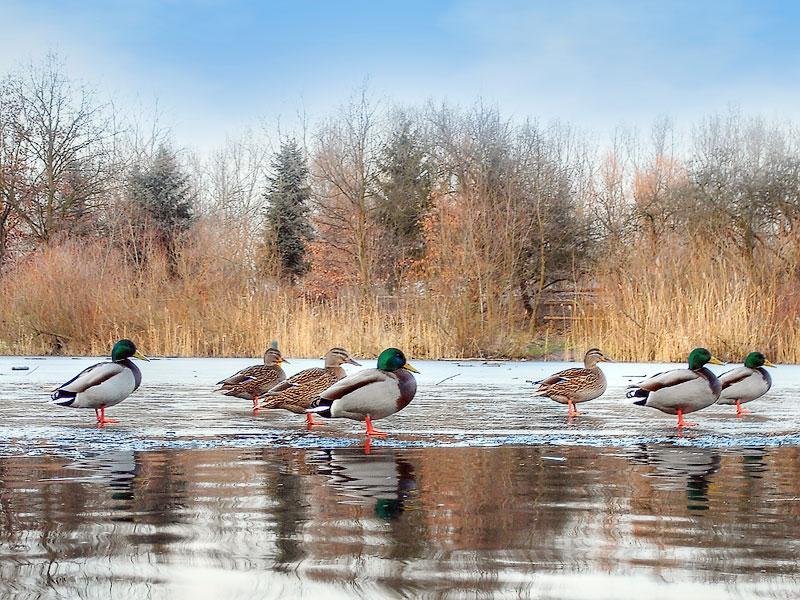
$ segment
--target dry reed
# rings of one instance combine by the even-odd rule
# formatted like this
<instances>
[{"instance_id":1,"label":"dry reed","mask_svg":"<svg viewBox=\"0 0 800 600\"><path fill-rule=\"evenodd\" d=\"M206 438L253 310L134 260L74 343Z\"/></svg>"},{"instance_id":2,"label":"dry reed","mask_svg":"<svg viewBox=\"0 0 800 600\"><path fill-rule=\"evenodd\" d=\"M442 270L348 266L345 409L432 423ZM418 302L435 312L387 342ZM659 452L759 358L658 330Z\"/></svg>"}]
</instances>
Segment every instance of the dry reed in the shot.
<instances>
[{"instance_id":1,"label":"dry reed","mask_svg":"<svg viewBox=\"0 0 800 600\"><path fill-rule=\"evenodd\" d=\"M574 324L564 333L536 330L521 317L516 298L490 293L477 301L465 292L429 296L416 290L403 296L362 298L345 293L328 300L313 300L292 287L265 283L244 261L223 258L232 249L219 247L210 233L185 246L177 266L177 276L170 276L163 256L152 252L141 269L124 260L111 243L62 243L33 254L0 280L0 354L45 354L53 351L55 337L65 340L64 353L105 355L116 338L133 338L145 353L164 356L259 356L274 338L288 356L319 357L330 345L343 345L358 357L375 356L383 347L398 346L415 358L545 355L562 346L579 354L588 347L597 345L617 360L684 360L691 347L704 345L723 358L738 362L749 350L760 349L781 363L800 361L800 295L795 284L798 268L793 260L765 255L750 264L732 247L709 243L689 247L678 243L662 243L655 255L643 249L632 249L620 264L602 265L591 277L600 291L593 300L576 302Z\"/></svg>"},{"instance_id":2,"label":"dry reed","mask_svg":"<svg viewBox=\"0 0 800 600\"><path fill-rule=\"evenodd\" d=\"M620 360L684 361L692 347L705 346L722 358L738 363L749 351L760 349L773 359L783 362L798 362L800 355L799 304L791 299L797 295L796 274L798 270L793 260L764 251L752 261L744 257L733 244L696 240L691 244L666 242L660 245L655 255L647 248L631 248L623 265L601 268L593 280L600 290L597 297L576 307L579 317L570 333L570 345L581 348L598 344L611 356Z\"/></svg>"},{"instance_id":3,"label":"dry reed","mask_svg":"<svg viewBox=\"0 0 800 600\"><path fill-rule=\"evenodd\" d=\"M397 346L416 358L460 357L524 352L526 336L506 319L479 323L463 298L416 296L409 298L361 298L345 293L328 300L312 300L288 286L261 283L254 274L230 260L219 257L214 248L202 243L185 249L177 265L178 275L171 278L162 256L153 252L140 270L125 262L110 245L69 242L36 252L0 281L0 354L50 354L57 338L65 342L63 350L70 354L106 355L114 341L123 337L132 338L145 353L164 356L258 356L274 338L287 356L319 357L332 345L346 346L355 356L375 356L386 346Z\"/></svg>"}]
</instances>

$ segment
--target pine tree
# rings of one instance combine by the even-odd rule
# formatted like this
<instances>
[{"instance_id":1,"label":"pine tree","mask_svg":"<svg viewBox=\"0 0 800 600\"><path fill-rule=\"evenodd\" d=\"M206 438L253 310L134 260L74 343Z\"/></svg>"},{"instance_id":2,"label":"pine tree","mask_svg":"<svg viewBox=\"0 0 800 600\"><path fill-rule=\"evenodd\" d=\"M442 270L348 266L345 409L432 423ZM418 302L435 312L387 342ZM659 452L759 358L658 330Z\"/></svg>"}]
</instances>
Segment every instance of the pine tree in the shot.
<instances>
[{"instance_id":1,"label":"pine tree","mask_svg":"<svg viewBox=\"0 0 800 600\"><path fill-rule=\"evenodd\" d=\"M302 150L294 139L287 139L282 145L272 164L274 175L270 177L267 189L264 195L267 201L266 214L266 236L268 243L273 244L280 266L280 276L294 283L309 270L309 264L306 258L307 244L314 234L309 220L310 189L308 183L309 173L306 160Z\"/></svg>"},{"instance_id":2,"label":"pine tree","mask_svg":"<svg viewBox=\"0 0 800 600\"><path fill-rule=\"evenodd\" d=\"M424 252L425 242L422 227L423 221L430 208L430 198L432 179L428 164L428 155L409 119L403 119L384 150L381 165L382 177L379 196L375 208L375 219L381 230L379 249L381 268L386 275L386 286L393 292L399 284L403 270L409 260L420 259Z\"/></svg>"},{"instance_id":3,"label":"pine tree","mask_svg":"<svg viewBox=\"0 0 800 600\"><path fill-rule=\"evenodd\" d=\"M133 202L138 209L140 229L152 235L160 246L166 251L171 271L175 269L177 257L177 241L180 235L189 229L193 220L193 204L196 197L188 176L182 172L175 153L168 148L161 146L147 169L136 169L131 177L130 184L130 192Z\"/></svg>"}]
</instances>

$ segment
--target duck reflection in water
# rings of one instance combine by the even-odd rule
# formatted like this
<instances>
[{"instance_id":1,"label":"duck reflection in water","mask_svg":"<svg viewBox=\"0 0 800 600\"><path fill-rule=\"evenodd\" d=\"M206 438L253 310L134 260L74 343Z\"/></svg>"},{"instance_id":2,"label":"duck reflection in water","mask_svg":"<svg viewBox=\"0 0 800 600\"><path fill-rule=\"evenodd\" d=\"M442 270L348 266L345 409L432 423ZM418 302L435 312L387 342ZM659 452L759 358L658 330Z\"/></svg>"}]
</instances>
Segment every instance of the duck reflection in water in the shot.
<instances>
[{"instance_id":1,"label":"duck reflection in water","mask_svg":"<svg viewBox=\"0 0 800 600\"><path fill-rule=\"evenodd\" d=\"M110 504L110 508L115 511L127 511L131 509L134 496L134 481L138 471L135 452L131 450L118 450L95 457L79 459L64 465L63 469L67 471L87 472L87 479L95 483L104 483L108 486L110 498L114 502ZM74 477L73 481L80 481L80 477Z\"/></svg>"},{"instance_id":2,"label":"duck reflection in water","mask_svg":"<svg viewBox=\"0 0 800 600\"><path fill-rule=\"evenodd\" d=\"M385 520L391 520L400 516L416 498L417 490L416 476L413 464L396 451L387 449L365 456L356 450L351 449L327 450L327 462L319 468L319 472L328 476L331 483L342 495L359 500L374 501L374 511L376 516Z\"/></svg>"},{"instance_id":3,"label":"duck reflection in water","mask_svg":"<svg viewBox=\"0 0 800 600\"><path fill-rule=\"evenodd\" d=\"M687 510L708 510L709 504L708 492L712 481L711 476L720 469L721 459L717 451L710 449L643 444L639 446L631 458L636 464L647 464L654 467L653 476L663 480L669 489L685 489L687 498ZM679 482L684 482L679 486L675 484Z\"/></svg>"}]
</instances>

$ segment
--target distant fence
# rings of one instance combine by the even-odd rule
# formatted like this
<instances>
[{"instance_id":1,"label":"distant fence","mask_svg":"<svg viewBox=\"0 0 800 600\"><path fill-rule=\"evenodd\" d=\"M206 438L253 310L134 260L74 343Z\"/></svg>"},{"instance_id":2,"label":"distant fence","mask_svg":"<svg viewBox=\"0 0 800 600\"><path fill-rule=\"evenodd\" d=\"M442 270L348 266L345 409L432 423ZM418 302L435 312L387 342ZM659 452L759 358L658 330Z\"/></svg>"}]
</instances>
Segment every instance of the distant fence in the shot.
<instances>
[{"instance_id":1,"label":"distant fence","mask_svg":"<svg viewBox=\"0 0 800 600\"><path fill-rule=\"evenodd\" d=\"M598 300L601 290L600 288L580 288L578 289L561 289L549 291L541 301L541 314L544 321L568 326L571 322L579 320L590 320L596 318L590 314L577 314L577 308L598 305Z\"/></svg>"},{"instance_id":2,"label":"distant fence","mask_svg":"<svg viewBox=\"0 0 800 600\"><path fill-rule=\"evenodd\" d=\"M568 289L564 288L556 289L549 289L543 292L542 297L539 301L539 317L542 321L567 327L574 321L595 319L591 314L591 307L599 304L599 299L602 288L588 288ZM398 295L379 295L374 298L378 306L383 310L390 311L399 309L408 298ZM578 306L582 309L581 314L577 314Z\"/></svg>"}]
</instances>

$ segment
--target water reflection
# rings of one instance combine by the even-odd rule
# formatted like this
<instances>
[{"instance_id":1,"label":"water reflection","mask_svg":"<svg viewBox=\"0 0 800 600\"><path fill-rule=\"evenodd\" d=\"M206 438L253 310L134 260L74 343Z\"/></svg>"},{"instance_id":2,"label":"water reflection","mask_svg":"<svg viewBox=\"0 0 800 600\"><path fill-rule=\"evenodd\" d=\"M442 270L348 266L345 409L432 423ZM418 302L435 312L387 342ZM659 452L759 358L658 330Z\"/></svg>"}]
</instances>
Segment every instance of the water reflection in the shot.
<instances>
[{"instance_id":1,"label":"water reflection","mask_svg":"<svg viewBox=\"0 0 800 600\"><path fill-rule=\"evenodd\" d=\"M385 519L397 518L415 498L417 486L414 466L401 452L385 449L379 452L373 451L369 454L361 454L351 450L331 449L324 452L324 459L318 461L318 472L327 476L331 485L335 487L342 495L369 502L374 501L375 515Z\"/></svg>"},{"instance_id":2,"label":"water reflection","mask_svg":"<svg viewBox=\"0 0 800 600\"><path fill-rule=\"evenodd\" d=\"M654 467L652 474L662 480L665 489L685 489L688 510L708 510L708 493L713 474L719 470L721 462L720 452L712 449L655 445L640 445L632 454L632 461Z\"/></svg>"},{"instance_id":3,"label":"water reflection","mask_svg":"<svg viewBox=\"0 0 800 600\"><path fill-rule=\"evenodd\" d=\"M638 578L636 589L617 588L619 598L640 596L649 584L653 592L678 583L688 592L725 594L744 589L773 597L793 597L800 571L795 558L799 548L799 448L716 450L644 444L628 451L576 446L474 448L376 449L367 455L360 449L298 449L121 451L75 462L51 457L0 459L0 594L57 592L65 597L107 597L110 583L118 595L180 598L221 592L228 597L257 591L264 596L338 594L370 596L434 594L574 597L623 578Z\"/></svg>"}]
</instances>

